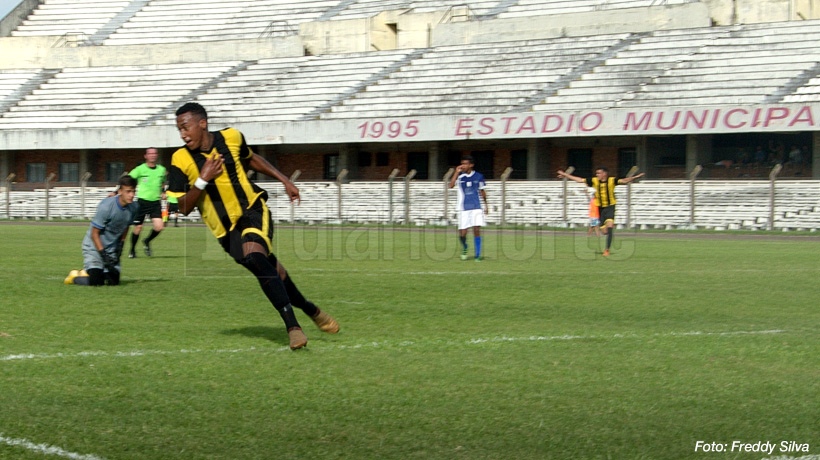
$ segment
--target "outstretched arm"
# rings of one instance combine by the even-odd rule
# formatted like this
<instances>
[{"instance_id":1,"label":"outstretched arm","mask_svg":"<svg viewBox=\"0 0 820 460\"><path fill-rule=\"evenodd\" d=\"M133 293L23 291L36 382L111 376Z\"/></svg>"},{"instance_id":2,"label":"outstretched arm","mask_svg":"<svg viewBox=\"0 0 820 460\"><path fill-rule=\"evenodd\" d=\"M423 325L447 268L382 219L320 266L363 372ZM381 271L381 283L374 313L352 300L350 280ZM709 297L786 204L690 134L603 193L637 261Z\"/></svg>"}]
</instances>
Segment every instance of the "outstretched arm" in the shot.
<instances>
[{"instance_id":1,"label":"outstretched arm","mask_svg":"<svg viewBox=\"0 0 820 460\"><path fill-rule=\"evenodd\" d=\"M586 179L576 176L569 174L562 170L558 170L558 177L562 178L566 178L573 181L581 183L586 183Z\"/></svg>"},{"instance_id":2,"label":"outstretched arm","mask_svg":"<svg viewBox=\"0 0 820 460\"><path fill-rule=\"evenodd\" d=\"M255 153L251 158L249 165L250 169L275 178L284 184L286 192L291 202L296 201L300 204L300 197L298 188L291 182L289 178L282 173L263 157Z\"/></svg>"},{"instance_id":3,"label":"outstretched arm","mask_svg":"<svg viewBox=\"0 0 820 460\"><path fill-rule=\"evenodd\" d=\"M645 173L641 173L627 178L623 178L619 179L618 183L624 185L629 183L645 175Z\"/></svg>"}]
</instances>

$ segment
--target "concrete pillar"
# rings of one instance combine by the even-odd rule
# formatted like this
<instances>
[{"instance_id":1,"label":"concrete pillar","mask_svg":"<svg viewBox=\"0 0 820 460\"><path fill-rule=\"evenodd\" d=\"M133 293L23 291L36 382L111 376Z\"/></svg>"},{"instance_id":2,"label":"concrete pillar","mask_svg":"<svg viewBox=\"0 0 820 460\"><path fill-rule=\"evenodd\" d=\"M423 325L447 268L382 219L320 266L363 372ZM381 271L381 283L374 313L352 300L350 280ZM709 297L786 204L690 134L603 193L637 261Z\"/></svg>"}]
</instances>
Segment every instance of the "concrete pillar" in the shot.
<instances>
[{"instance_id":1,"label":"concrete pillar","mask_svg":"<svg viewBox=\"0 0 820 460\"><path fill-rule=\"evenodd\" d=\"M688 175L697 165L702 165L712 161L712 135L686 135L686 170Z\"/></svg>"},{"instance_id":2,"label":"concrete pillar","mask_svg":"<svg viewBox=\"0 0 820 460\"><path fill-rule=\"evenodd\" d=\"M339 172L346 168L349 172L347 178L350 180L355 180L359 178L358 173L357 150L355 147L347 144L342 144L339 149Z\"/></svg>"},{"instance_id":3,"label":"concrete pillar","mask_svg":"<svg viewBox=\"0 0 820 460\"><path fill-rule=\"evenodd\" d=\"M439 179L443 176L444 172L441 168L442 161L440 143L436 142L430 142L428 149L428 178L431 180L435 180Z\"/></svg>"},{"instance_id":4,"label":"concrete pillar","mask_svg":"<svg viewBox=\"0 0 820 460\"><path fill-rule=\"evenodd\" d=\"M12 152L8 151L0 151L0 181L5 185L5 180L11 172L11 162Z\"/></svg>"},{"instance_id":5,"label":"concrete pillar","mask_svg":"<svg viewBox=\"0 0 820 460\"><path fill-rule=\"evenodd\" d=\"M532 180L549 178L552 176L548 170L549 166L549 157L548 142L543 139L530 139L527 148L527 179Z\"/></svg>"},{"instance_id":6,"label":"concrete pillar","mask_svg":"<svg viewBox=\"0 0 820 460\"><path fill-rule=\"evenodd\" d=\"M85 173L90 171L91 166L89 162L89 154L88 150L80 150L78 156L79 156L78 161L78 174L81 179ZM93 177L91 180L101 180L103 179Z\"/></svg>"},{"instance_id":7,"label":"concrete pillar","mask_svg":"<svg viewBox=\"0 0 820 460\"><path fill-rule=\"evenodd\" d=\"M644 172L651 176L650 170L655 166L650 160L648 153L647 140L645 136L642 136L636 146L636 164L639 168L641 172Z\"/></svg>"}]
</instances>

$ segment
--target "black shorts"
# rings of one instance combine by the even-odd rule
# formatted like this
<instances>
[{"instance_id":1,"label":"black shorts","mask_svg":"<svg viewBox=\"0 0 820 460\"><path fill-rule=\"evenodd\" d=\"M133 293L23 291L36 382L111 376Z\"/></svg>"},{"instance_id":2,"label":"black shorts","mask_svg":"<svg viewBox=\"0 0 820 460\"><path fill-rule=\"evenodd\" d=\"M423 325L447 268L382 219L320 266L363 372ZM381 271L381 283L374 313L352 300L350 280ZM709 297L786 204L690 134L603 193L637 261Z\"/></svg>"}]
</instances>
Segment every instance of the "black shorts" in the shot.
<instances>
[{"instance_id":1,"label":"black shorts","mask_svg":"<svg viewBox=\"0 0 820 460\"><path fill-rule=\"evenodd\" d=\"M614 225L615 215L615 205L604 207L599 207L599 213L601 226L606 226L607 221L612 221Z\"/></svg>"},{"instance_id":2,"label":"black shorts","mask_svg":"<svg viewBox=\"0 0 820 460\"><path fill-rule=\"evenodd\" d=\"M145 218L147 216L152 219L157 218L162 219L161 205L161 201L149 201L141 199L138 199L139 208L134 218L133 225L142 225Z\"/></svg>"},{"instance_id":3,"label":"black shorts","mask_svg":"<svg viewBox=\"0 0 820 460\"><path fill-rule=\"evenodd\" d=\"M168 205L168 212L171 213L177 213L179 210L178 202L174 202L174 203L169 202Z\"/></svg>"},{"instance_id":4,"label":"black shorts","mask_svg":"<svg viewBox=\"0 0 820 460\"><path fill-rule=\"evenodd\" d=\"M243 248L243 244L247 242L253 242L258 243L264 246L269 255L272 249L271 242L273 235L273 224L268 207L262 199L258 199L250 209L245 210L243 214L236 223L233 229L225 236L219 239L219 241L225 251L239 264L244 257Z\"/></svg>"}]
</instances>

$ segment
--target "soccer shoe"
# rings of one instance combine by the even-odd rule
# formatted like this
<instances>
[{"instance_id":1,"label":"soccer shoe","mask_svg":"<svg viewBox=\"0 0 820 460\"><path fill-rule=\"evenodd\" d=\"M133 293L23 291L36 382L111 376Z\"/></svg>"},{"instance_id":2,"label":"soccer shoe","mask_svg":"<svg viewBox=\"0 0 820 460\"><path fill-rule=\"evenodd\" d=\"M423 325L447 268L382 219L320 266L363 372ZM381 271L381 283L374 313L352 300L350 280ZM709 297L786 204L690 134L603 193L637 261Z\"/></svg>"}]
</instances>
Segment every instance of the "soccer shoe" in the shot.
<instances>
[{"instance_id":1,"label":"soccer shoe","mask_svg":"<svg viewBox=\"0 0 820 460\"><path fill-rule=\"evenodd\" d=\"M79 271L79 275L77 275L81 277L88 276L89 276L87 271L83 269Z\"/></svg>"},{"instance_id":2,"label":"soccer shoe","mask_svg":"<svg viewBox=\"0 0 820 460\"><path fill-rule=\"evenodd\" d=\"M317 308L317 313L311 317L314 322L318 328L324 332L331 333L337 333L340 328L338 323L333 317L328 314Z\"/></svg>"},{"instance_id":3,"label":"soccer shoe","mask_svg":"<svg viewBox=\"0 0 820 460\"><path fill-rule=\"evenodd\" d=\"M475 257L475 262L482 262L482 258L480 257Z\"/></svg>"},{"instance_id":4,"label":"soccer shoe","mask_svg":"<svg viewBox=\"0 0 820 460\"><path fill-rule=\"evenodd\" d=\"M129 259L133 259L137 257L135 252L133 251L129 253L128 257Z\"/></svg>"},{"instance_id":5,"label":"soccer shoe","mask_svg":"<svg viewBox=\"0 0 820 460\"><path fill-rule=\"evenodd\" d=\"M609 256L610 254L610 253L609 249L605 249L604 253L603 251L603 256Z\"/></svg>"},{"instance_id":6,"label":"soccer shoe","mask_svg":"<svg viewBox=\"0 0 820 460\"><path fill-rule=\"evenodd\" d=\"M73 284L75 278L79 276L80 276L80 272L77 270L71 270L68 276L64 279L64 284Z\"/></svg>"},{"instance_id":7,"label":"soccer shoe","mask_svg":"<svg viewBox=\"0 0 820 460\"><path fill-rule=\"evenodd\" d=\"M144 243L143 246L146 256L150 257L152 256L152 252L148 243Z\"/></svg>"},{"instance_id":8,"label":"soccer shoe","mask_svg":"<svg viewBox=\"0 0 820 460\"><path fill-rule=\"evenodd\" d=\"M289 345L291 350L301 349L307 345L307 338L300 327L296 327L288 330L289 341Z\"/></svg>"}]
</instances>

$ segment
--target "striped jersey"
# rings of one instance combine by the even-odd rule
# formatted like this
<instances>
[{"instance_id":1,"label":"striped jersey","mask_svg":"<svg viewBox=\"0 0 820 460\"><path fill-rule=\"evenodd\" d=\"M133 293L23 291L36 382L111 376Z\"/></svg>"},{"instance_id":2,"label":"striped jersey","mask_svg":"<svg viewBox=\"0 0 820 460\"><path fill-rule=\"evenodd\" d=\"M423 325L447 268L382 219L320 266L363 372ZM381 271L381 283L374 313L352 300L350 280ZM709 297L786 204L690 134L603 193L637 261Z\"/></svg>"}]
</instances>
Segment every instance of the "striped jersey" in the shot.
<instances>
[{"instance_id":1,"label":"striped jersey","mask_svg":"<svg viewBox=\"0 0 820 460\"><path fill-rule=\"evenodd\" d=\"M619 179L615 177L608 177L606 181L602 182L596 177L586 178L586 183L589 187L593 187L595 190L596 205L600 207L606 207L616 205L615 191L614 193L615 188L618 184Z\"/></svg>"},{"instance_id":2,"label":"striped jersey","mask_svg":"<svg viewBox=\"0 0 820 460\"><path fill-rule=\"evenodd\" d=\"M214 133L214 142L210 152L191 151L186 147L182 147L173 154L169 173L169 182L168 195L179 198L189 191L200 174L200 170L207 158L218 153L222 155L224 161L222 173L209 182L196 204L204 221L215 237L222 238L233 228L245 210L250 208L258 199L267 200L267 193L248 179L247 170L254 153L246 143L243 134L234 128L227 128Z\"/></svg>"}]
</instances>

